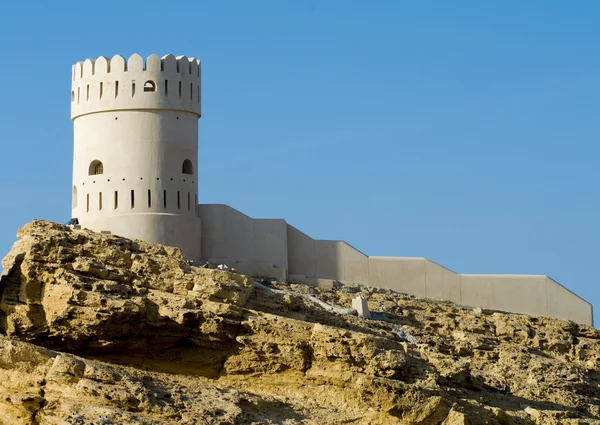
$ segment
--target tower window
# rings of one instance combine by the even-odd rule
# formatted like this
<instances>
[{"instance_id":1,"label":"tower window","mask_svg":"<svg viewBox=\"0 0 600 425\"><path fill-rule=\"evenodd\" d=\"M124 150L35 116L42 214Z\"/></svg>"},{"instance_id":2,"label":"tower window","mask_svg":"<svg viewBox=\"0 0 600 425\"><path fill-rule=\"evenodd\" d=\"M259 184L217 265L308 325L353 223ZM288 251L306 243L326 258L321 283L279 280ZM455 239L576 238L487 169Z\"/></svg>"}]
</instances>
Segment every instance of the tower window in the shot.
<instances>
[{"instance_id":1,"label":"tower window","mask_svg":"<svg viewBox=\"0 0 600 425\"><path fill-rule=\"evenodd\" d=\"M163 206L166 210L167 206L167 191L165 190L163 190Z\"/></svg>"},{"instance_id":2,"label":"tower window","mask_svg":"<svg viewBox=\"0 0 600 425\"><path fill-rule=\"evenodd\" d=\"M72 209L77 208L78 202L77 190L76 186L73 186L72 195Z\"/></svg>"},{"instance_id":3,"label":"tower window","mask_svg":"<svg viewBox=\"0 0 600 425\"><path fill-rule=\"evenodd\" d=\"M86 212L89 212L90 206L90 195L88 194L86 194Z\"/></svg>"},{"instance_id":4,"label":"tower window","mask_svg":"<svg viewBox=\"0 0 600 425\"><path fill-rule=\"evenodd\" d=\"M180 209L180 191L177 191L177 208Z\"/></svg>"},{"instance_id":5,"label":"tower window","mask_svg":"<svg viewBox=\"0 0 600 425\"><path fill-rule=\"evenodd\" d=\"M99 210L102 210L103 204L102 192L99 192Z\"/></svg>"},{"instance_id":6,"label":"tower window","mask_svg":"<svg viewBox=\"0 0 600 425\"><path fill-rule=\"evenodd\" d=\"M149 80L144 83L144 92L155 92L156 90L156 84L152 81Z\"/></svg>"},{"instance_id":7,"label":"tower window","mask_svg":"<svg viewBox=\"0 0 600 425\"><path fill-rule=\"evenodd\" d=\"M114 194L114 209L116 210L118 207L118 191L115 191Z\"/></svg>"},{"instance_id":8,"label":"tower window","mask_svg":"<svg viewBox=\"0 0 600 425\"><path fill-rule=\"evenodd\" d=\"M98 175L103 174L103 166L102 162L98 160L95 160L91 162L89 169L89 175Z\"/></svg>"},{"instance_id":9,"label":"tower window","mask_svg":"<svg viewBox=\"0 0 600 425\"><path fill-rule=\"evenodd\" d=\"M151 208L152 204L151 199L151 189L148 189L148 208Z\"/></svg>"},{"instance_id":10,"label":"tower window","mask_svg":"<svg viewBox=\"0 0 600 425\"><path fill-rule=\"evenodd\" d=\"M131 208L133 209L135 205L135 199L134 192L135 194L134 190L131 190Z\"/></svg>"},{"instance_id":11,"label":"tower window","mask_svg":"<svg viewBox=\"0 0 600 425\"><path fill-rule=\"evenodd\" d=\"M188 159L187 159L183 162L182 169L182 173L184 174L188 174L193 175L193 167L192 162Z\"/></svg>"}]
</instances>

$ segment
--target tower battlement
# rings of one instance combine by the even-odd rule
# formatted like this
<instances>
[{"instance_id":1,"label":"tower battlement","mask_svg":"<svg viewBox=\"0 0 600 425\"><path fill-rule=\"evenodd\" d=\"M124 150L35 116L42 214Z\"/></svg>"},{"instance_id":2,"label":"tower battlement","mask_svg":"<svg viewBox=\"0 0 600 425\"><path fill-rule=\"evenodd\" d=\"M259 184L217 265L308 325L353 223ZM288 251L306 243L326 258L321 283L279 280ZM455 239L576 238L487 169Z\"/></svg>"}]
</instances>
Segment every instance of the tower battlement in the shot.
<instances>
[{"instance_id":1,"label":"tower battlement","mask_svg":"<svg viewBox=\"0 0 600 425\"><path fill-rule=\"evenodd\" d=\"M201 116L201 93L200 78L201 68L199 60L182 56L176 57L170 54L161 58L153 54L144 59L139 54L133 54L128 60L117 54L110 59L102 56L94 60L90 59L75 64L72 68L71 116L74 120L77 116L107 111L149 109L182 110Z\"/></svg>"}]
</instances>

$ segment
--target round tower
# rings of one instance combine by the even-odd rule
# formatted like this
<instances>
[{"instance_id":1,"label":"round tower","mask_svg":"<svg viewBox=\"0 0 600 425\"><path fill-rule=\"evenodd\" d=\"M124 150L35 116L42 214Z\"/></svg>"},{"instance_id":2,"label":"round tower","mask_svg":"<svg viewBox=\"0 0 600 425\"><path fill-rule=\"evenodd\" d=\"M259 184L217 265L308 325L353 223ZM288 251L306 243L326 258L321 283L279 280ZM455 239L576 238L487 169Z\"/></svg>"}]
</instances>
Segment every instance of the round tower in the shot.
<instances>
[{"instance_id":1,"label":"round tower","mask_svg":"<svg viewBox=\"0 0 600 425\"><path fill-rule=\"evenodd\" d=\"M200 260L200 220L197 216L198 170L198 120L201 115L200 61L193 58L151 55L145 60L135 53L127 61L118 54L111 59L103 57L93 60L88 59L73 66L71 101L71 115L74 125L74 142L72 216L77 218L82 226L97 231L108 231L123 236L180 247L189 259Z\"/></svg>"}]
</instances>

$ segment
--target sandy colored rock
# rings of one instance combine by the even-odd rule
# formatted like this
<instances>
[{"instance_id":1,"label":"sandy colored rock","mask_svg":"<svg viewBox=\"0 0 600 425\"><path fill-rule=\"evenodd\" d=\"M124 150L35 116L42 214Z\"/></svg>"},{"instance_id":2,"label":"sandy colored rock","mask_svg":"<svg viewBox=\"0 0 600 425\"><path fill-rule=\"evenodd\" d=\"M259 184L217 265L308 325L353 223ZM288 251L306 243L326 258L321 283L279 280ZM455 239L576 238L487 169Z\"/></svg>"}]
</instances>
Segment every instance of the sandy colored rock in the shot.
<instances>
[{"instance_id":1,"label":"sandy colored rock","mask_svg":"<svg viewBox=\"0 0 600 425\"><path fill-rule=\"evenodd\" d=\"M449 303L421 300L382 289L339 286L330 291L275 282L269 287L255 286L251 277L211 268L194 267L175 249L35 220L18 231L19 240L2 262L4 270L0 279L0 406L0 424L338 424L469 425L488 424L600 424L600 331L561 320L466 309ZM368 300L371 319L325 309L307 294L335 307L349 308L356 295ZM285 294L268 288L286 289Z\"/></svg>"}]
</instances>

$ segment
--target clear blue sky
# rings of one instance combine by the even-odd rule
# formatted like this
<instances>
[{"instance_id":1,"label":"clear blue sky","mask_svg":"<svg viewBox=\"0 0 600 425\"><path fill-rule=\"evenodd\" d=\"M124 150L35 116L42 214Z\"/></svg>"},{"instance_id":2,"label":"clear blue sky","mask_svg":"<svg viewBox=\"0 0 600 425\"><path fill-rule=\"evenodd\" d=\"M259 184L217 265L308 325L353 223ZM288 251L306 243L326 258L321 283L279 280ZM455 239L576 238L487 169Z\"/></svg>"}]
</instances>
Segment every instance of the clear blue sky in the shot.
<instances>
[{"instance_id":1,"label":"clear blue sky","mask_svg":"<svg viewBox=\"0 0 600 425\"><path fill-rule=\"evenodd\" d=\"M282 218L315 238L343 239L370 255L425 256L461 273L525 273L549 275L596 306L596 324L600 323L600 211L600 54L600 3L593 1L414 2L274 1L219 1L167 2L137 1L71 2L13 1L0 4L0 58L2 151L0 155L0 253L8 253L18 227L36 217L66 223L70 215L72 124L69 117L71 64L89 57L154 53L196 56L203 62L203 116L200 122L200 203L226 203L254 217Z\"/></svg>"}]
</instances>

